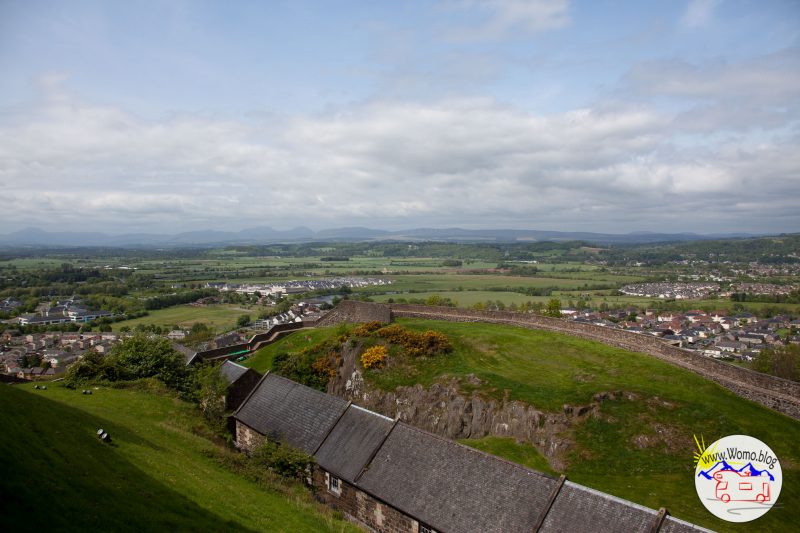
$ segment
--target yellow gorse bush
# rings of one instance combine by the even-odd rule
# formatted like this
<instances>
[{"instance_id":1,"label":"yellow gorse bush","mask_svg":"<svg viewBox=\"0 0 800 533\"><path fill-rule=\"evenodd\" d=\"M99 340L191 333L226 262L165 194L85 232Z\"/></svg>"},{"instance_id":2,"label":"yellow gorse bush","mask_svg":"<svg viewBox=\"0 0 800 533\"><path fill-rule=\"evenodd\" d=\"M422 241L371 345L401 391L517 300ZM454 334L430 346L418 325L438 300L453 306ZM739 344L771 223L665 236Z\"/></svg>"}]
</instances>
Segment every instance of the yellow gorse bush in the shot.
<instances>
[{"instance_id":1,"label":"yellow gorse bush","mask_svg":"<svg viewBox=\"0 0 800 533\"><path fill-rule=\"evenodd\" d=\"M388 349L382 345L376 345L365 350L361 356L361 362L365 369L376 368L382 368L388 355Z\"/></svg>"}]
</instances>

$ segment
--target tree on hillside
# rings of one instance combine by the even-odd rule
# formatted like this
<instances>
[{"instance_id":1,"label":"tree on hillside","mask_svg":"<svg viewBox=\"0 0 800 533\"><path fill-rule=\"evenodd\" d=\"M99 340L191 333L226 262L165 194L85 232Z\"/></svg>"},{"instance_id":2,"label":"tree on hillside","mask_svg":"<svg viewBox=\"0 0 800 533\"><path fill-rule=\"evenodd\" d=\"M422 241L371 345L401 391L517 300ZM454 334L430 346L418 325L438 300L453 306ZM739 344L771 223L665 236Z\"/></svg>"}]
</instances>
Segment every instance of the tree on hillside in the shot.
<instances>
[{"instance_id":1,"label":"tree on hillside","mask_svg":"<svg viewBox=\"0 0 800 533\"><path fill-rule=\"evenodd\" d=\"M160 337L149 337L142 334L138 334L124 340L112 349L109 355L110 360L120 369L122 379L135 379L151 377L156 377L167 385L179 390L184 390L187 386L187 380L188 374L183 356L173 348L168 340Z\"/></svg>"},{"instance_id":2,"label":"tree on hillside","mask_svg":"<svg viewBox=\"0 0 800 533\"><path fill-rule=\"evenodd\" d=\"M751 363L751 368L756 371L769 374L789 380L800 381L800 345L792 344L763 350L755 357Z\"/></svg>"},{"instance_id":3,"label":"tree on hillside","mask_svg":"<svg viewBox=\"0 0 800 533\"><path fill-rule=\"evenodd\" d=\"M113 359L105 357L101 354L93 350L89 350L76 362L68 367L64 380L66 386L70 388L74 388L92 381L99 380L116 381L119 377L119 369L116 367Z\"/></svg>"},{"instance_id":4,"label":"tree on hillside","mask_svg":"<svg viewBox=\"0 0 800 533\"><path fill-rule=\"evenodd\" d=\"M251 323L251 319L250 315L246 314L242 315L240 315L237 320L237 327L241 328L246 327Z\"/></svg>"},{"instance_id":5,"label":"tree on hillside","mask_svg":"<svg viewBox=\"0 0 800 533\"><path fill-rule=\"evenodd\" d=\"M549 300L544 313L547 316L558 318L561 317L561 303L559 299L553 298Z\"/></svg>"},{"instance_id":6,"label":"tree on hillside","mask_svg":"<svg viewBox=\"0 0 800 533\"><path fill-rule=\"evenodd\" d=\"M212 422L221 422L225 411L225 397L229 384L221 372L219 366L215 365L204 365L197 369L196 376L198 388L198 403L205 418Z\"/></svg>"}]
</instances>

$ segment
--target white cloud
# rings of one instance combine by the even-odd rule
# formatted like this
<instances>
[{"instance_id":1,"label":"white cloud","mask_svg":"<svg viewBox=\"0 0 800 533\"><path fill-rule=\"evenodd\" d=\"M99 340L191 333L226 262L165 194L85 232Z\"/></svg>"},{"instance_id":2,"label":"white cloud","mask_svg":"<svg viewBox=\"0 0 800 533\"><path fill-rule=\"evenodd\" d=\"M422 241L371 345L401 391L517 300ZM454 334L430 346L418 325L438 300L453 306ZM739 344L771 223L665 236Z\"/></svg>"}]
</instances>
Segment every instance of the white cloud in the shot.
<instances>
[{"instance_id":1,"label":"white cloud","mask_svg":"<svg viewBox=\"0 0 800 533\"><path fill-rule=\"evenodd\" d=\"M503 226L597 230L658 229L718 231L727 219L745 229L749 206L773 205L774 219L797 224L798 215L786 201L800 193L795 139L756 142L746 137L685 152L675 148L669 129L675 117L643 108L583 109L548 116L534 114L487 99L444 100L434 104L383 102L354 106L326 115L289 118L278 132L259 123L190 116L145 120L117 108L97 106L68 97L45 100L39 109L0 115L0 207L4 224L29 224L113 231L176 231L201 228L235 229L264 223L283 228L301 223L315 227L356 224L409 227L426 225Z\"/></svg>"},{"instance_id":2,"label":"white cloud","mask_svg":"<svg viewBox=\"0 0 800 533\"><path fill-rule=\"evenodd\" d=\"M711 20L715 10L720 3L721 5L721 0L690 0L681 20L683 25L691 29L701 28L707 25Z\"/></svg>"}]
</instances>

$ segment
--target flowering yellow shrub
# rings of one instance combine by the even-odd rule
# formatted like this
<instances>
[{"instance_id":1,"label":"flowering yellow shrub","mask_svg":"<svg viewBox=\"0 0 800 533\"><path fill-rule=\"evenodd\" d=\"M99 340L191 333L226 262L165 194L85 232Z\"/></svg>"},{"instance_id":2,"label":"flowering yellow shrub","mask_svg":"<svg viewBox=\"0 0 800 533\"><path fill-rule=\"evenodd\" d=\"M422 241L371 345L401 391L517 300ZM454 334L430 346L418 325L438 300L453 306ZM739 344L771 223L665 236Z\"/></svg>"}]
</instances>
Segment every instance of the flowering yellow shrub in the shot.
<instances>
[{"instance_id":1,"label":"flowering yellow shrub","mask_svg":"<svg viewBox=\"0 0 800 533\"><path fill-rule=\"evenodd\" d=\"M358 337L364 337L368 336L372 333L383 327L382 323L378 321L373 321L369 322L363 323L355 327L352 331L352 335Z\"/></svg>"},{"instance_id":2,"label":"flowering yellow shrub","mask_svg":"<svg viewBox=\"0 0 800 533\"><path fill-rule=\"evenodd\" d=\"M365 369L376 368L382 368L388 355L388 351L386 347L382 345L376 345L364 351L361 356L361 362Z\"/></svg>"},{"instance_id":3,"label":"flowering yellow shrub","mask_svg":"<svg viewBox=\"0 0 800 533\"><path fill-rule=\"evenodd\" d=\"M333 365L330 355L323 355L314 361L311 366L315 373L328 379L334 378L336 374L336 370Z\"/></svg>"},{"instance_id":4,"label":"flowering yellow shrub","mask_svg":"<svg viewBox=\"0 0 800 533\"><path fill-rule=\"evenodd\" d=\"M452 346L447 337L442 333L430 330L423 333L416 333L396 324L378 330L377 334L391 343L403 346L408 354L414 357L423 356L432 356L444 353L448 353L452 350Z\"/></svg>"}]
</instances>

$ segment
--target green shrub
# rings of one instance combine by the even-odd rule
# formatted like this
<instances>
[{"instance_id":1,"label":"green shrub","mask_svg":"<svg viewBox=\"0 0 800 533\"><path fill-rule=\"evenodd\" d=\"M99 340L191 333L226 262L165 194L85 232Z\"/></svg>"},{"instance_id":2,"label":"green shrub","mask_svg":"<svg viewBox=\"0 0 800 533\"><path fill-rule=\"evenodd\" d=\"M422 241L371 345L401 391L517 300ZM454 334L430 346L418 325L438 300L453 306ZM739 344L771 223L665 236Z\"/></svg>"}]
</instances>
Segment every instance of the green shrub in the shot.
<instances>
[{"instance_id":1,"label":"green shrub","mask_svg":"<svg viewBox=\"0 0 800 533\"><path fill-rule=\"evenodd\" d=\"M272 362L272 370L281 375L297 382L319 390L324 391L328 382L336 373L334 362L340 358L340 344L335 340L328 340L293 354L283 352L276 353Z\"/></svg>"},{"instance_id":2,"label":"green shrub","mask_svg":"<svg viewBox=\"0 0 800 533\"><path fill-rule=\"evenodd\" d=\"M264 444L256 449L252 454L250 460L255 467L268 469L285 478L300 478L304 477L307 468L314 463L313 457L300 450L293 448L287 444L269 440L267 440Z\"/></svg>"}]
</instances>

